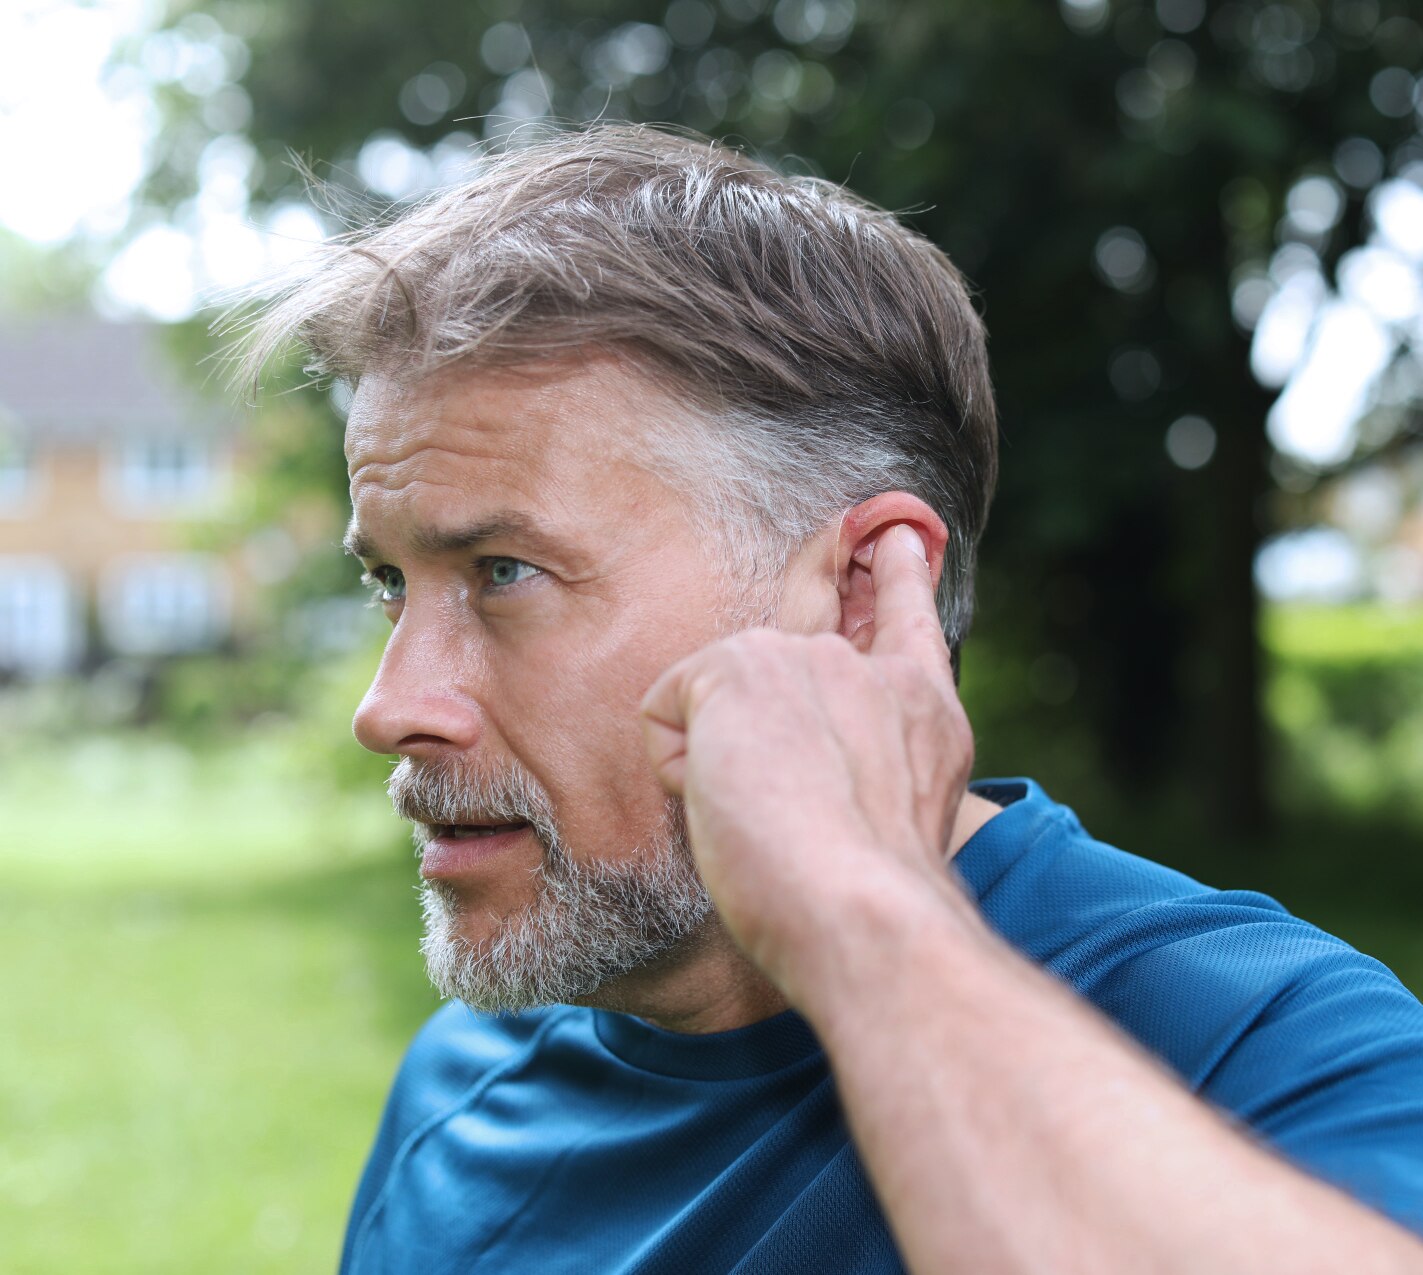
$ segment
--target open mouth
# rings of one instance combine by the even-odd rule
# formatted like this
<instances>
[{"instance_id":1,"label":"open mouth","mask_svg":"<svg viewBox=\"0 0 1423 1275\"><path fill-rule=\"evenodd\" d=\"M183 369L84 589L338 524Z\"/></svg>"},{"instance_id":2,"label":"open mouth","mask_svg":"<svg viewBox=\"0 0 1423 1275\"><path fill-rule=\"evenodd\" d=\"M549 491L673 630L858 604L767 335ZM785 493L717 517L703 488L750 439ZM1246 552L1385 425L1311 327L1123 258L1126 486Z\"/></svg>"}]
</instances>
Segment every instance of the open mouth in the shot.
<instances>
[{"instance_id":1,"label":"open mouth","mask_svg":"<svg viewBox=\"0 0 1423 1275\"><path fill-rule=\"evenodd\" d=\"M526 821L517 823L478 825L436 825L434 829L435 837L442 840L488 837L529 827Z\"/></svg>"},{"instance_id":2,"label":"open mouth","mask_svg":"<svg viewBox=\"0 0 1423 1275\"><path fill-rule=\"evenodd\" d=\"M417 850L421 876L427 880L444 880L457 882L477 879L486 869L482 865L509 855L526 857L538 847L529 821L463 824L422 824Z\"/></svg>"}]
</instances>

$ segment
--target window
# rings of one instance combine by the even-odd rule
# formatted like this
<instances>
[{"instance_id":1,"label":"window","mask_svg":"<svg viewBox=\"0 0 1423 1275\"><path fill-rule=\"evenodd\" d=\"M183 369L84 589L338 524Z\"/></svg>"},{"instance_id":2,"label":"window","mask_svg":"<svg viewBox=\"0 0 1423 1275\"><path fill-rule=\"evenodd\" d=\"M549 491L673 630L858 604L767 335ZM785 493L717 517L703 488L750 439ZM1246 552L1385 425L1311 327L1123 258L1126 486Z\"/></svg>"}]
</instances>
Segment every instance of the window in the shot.
<instances>
[{"instance_id":1,"label":"window","mask_svg":"<svg viewBox=\"0 0 1423 1275\"><path fill-rule=\"evenodd\" d=\"M0 669L30 675L62 672L76 666L82 653L82 629L77 599L67 577L56 564L41 556L0 556Z\"/></svg>"},{"instance_id":2,"label":"window","mask_svg":"<svg viewBox=\"0 0 1423 1275\"><path fill-rule=\"evenodd\" d=\"M112 649L124 654L147 655L170 654L213 646L228 633L230 604L228 581L222 563L206 555L132 555L119 559L102 584L100 604L105 636Z\"/></svg>"},{"instance_id":3,"label":"window","mask_svg":"<svg viewBox=\"0 0 1423 1275\"><path fill-rule=\"evenodd\" d=\"M149 511L166 507L189 508L210 498L217 485L218 475L210 443L202 438L175 435L142 437L126 440L120 447L110 474L110 487L124 507Z\"/></svg>"},{"instance_id":4,"label":"window","mask_svg":"<svg viewBox=\"0 0 1423 1275\"><path fill-rule=\"evenodd\" d=\"M17 510L25 504L33 486L34 469L32 449L28 443L0 431L0 516Z\"/></svg>"}]
</instances>

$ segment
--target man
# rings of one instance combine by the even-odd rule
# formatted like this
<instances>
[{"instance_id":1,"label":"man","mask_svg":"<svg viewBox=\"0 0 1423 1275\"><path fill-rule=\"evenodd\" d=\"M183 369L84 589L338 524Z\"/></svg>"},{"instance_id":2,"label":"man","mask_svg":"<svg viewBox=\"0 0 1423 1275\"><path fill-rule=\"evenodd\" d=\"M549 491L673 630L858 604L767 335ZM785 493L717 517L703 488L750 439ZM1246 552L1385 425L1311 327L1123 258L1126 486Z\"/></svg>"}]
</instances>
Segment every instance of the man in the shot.
<instances>
[{"instance_id":1,"label":"man","mask_svg":"<svg viewBox=\"0 0 1423 1275\"><path fill-rule=\"evenodd\" d=\"M295 335L319 370L354 386L346 439L353 511L349 540L394 628L354 729L367 749L399 756L390 792L421 848L428 969L451 1004L421 1032L401 1068L353 1209L342 1262L345 1272L682 1272L1423 1270L1423 1007L1382 967L1251 893L1220 893L1097 842L1029 780L967 785L973 749L954 681L995 463L995 426L982 331L960 277L938 251L890 217L826 183L781 177L727 149L651 131L608 125L489 157L469 183L331 247L275 300L254 348L257 364Z\"/></svg>"}]
</instances>

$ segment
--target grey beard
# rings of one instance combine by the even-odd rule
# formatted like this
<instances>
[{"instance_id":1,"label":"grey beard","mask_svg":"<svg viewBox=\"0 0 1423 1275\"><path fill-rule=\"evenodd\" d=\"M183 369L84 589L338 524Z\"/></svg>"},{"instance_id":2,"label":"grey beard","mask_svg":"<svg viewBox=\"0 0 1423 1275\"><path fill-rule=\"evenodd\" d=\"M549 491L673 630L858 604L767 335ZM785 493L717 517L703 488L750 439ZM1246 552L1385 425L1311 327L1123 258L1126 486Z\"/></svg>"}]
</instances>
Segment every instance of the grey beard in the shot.
<instances>
[{"instance_id":1,"label":"grey beard","mask_svg":"<svg viewBox=\"0 0 1423 1275\"><path fill-rule=\"evenodd\" d=\"M606 984L675 952L701 931L714 908L697 873L687 836L681 803L668 799L662 826L652 840L621 861L581 864L571 858L554 822L551 804L533 777L515 762L505 773L487 777L464 767L427 763L417 769L407 757L391 776L390 791L398 812L415 822L417 847L429 839L430 825L468 823L467 812L528 821L544 846L544 860L534 874L535 898L524 909L504 919L493 937L476 943L464 936L464 908L458 891L447 882L425 881L420 892L426 930L420 946L431 982L440 994L486 1012L515 1011L548 1004L587 1002Z\"/></svg>"}]
</instances>

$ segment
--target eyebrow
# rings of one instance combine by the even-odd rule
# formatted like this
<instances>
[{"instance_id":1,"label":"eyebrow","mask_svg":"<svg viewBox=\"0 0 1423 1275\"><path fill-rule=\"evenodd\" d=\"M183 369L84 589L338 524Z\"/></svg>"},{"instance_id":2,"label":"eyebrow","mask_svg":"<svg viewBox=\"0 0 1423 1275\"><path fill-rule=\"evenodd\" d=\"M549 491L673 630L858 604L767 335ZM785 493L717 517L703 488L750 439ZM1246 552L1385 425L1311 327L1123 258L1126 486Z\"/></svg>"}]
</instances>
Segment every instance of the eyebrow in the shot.
<instances>
[{"instance_id":1,"label":"eyebrow","mask_svg":"<svg viewBox=\"0 0 1423 1275\"><path fill-rule=\"evenodd\" d=\"M534 520L517 511L500 511L489 517L456 529L417 527L409 536L410 547L420 555L439 556L474 549L491 540L506 538L519 538L536 549L557 550L563 547L558 540L542 530ZM359 529L353 517L343 538L343 546L347 554L365 560L373 560L383 556L372 538Z\"/></svg>"}]
</instances>

